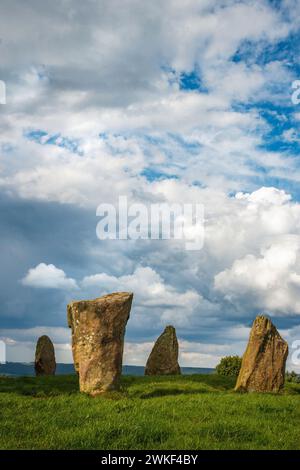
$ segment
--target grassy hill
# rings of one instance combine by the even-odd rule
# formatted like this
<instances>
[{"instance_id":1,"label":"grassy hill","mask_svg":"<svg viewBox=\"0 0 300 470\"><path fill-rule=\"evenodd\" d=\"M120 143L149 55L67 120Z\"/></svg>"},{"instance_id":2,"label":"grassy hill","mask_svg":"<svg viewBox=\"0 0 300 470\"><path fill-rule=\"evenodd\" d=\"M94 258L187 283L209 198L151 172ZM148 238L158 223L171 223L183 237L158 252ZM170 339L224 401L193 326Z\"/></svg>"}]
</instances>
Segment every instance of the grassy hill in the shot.
<instances>
[{"instance_id":1,"label":"grassy hill","mask_svg":"<svg viewBox=\"0 0 300 470\"><path fill-rule=\"evenodd\" d=\"M0 377L0 449L184 449L300 449L300 385L288 384L281 395L265 394L238 394L232 391L234 380L214 375L197 375L173 377L122 377L122 391L94 398L78 393L77 377L73 375L46 378L36 378L30 377L16 378Z\"/></svg>"}]
</instances>

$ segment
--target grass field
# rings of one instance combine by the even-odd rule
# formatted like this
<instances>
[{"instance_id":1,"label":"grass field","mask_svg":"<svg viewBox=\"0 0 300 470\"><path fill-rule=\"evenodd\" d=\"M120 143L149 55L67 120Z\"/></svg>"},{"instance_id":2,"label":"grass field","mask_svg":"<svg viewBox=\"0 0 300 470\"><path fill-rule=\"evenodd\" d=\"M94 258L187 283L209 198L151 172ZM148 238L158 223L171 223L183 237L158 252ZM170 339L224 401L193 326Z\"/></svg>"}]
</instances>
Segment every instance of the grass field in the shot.
<instances>
[{"instance_id":1,"label":"grass field","mask_svg":"<svg viewBox=\"0 0 300 470\"><path fill-rule=\"evenodd\" d=\"M91 398L78 393L77 376L62 376L43 378L0 378L0 449L9 449L174 449L300 449L300 385L288 384L281 395L265 394L238 394L232 391L234 381L217 375L197 375L176 377L122 377L122 391L95 398Z\"/></svg>"}]
</instances>

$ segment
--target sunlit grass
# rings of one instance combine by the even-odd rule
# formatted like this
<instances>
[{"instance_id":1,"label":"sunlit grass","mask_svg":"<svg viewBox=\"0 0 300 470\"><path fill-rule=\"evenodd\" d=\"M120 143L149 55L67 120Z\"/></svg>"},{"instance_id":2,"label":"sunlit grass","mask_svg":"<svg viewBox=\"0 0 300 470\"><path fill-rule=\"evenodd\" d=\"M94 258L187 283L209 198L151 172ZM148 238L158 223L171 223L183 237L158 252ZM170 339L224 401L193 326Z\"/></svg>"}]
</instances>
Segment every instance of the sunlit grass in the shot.
<instances>
[{"instance_id":1,"label":"sunlit grass","mask_svg":"<svg viewBox=\"0 0 300 470\"><path fill-rule=\"evenodd\" d=\"M207 375L167 377L123 377L121 391L94 398L78 393L77 377L72 375L43 378L0 378L0 449L210 449L300 449L300 385L288 384L282 395L264 394L238 394L233 392L234 380L215 375Z\"/></svg>"}]
</instances>

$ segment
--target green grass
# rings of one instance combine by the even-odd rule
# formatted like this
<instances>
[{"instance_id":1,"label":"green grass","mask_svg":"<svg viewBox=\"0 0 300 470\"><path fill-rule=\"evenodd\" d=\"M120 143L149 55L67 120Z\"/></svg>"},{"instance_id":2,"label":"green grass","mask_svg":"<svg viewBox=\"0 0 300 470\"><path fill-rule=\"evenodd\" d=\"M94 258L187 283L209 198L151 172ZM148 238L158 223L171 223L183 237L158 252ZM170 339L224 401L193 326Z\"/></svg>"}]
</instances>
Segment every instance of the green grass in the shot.
<instances>
[{"instance_id":1,"label":"green grass","mask_svg":"<svg viewBox=\"0 0 300 470\"><path fill-rule=\"evenodd\" d=\"M78 393L77 376L62 376L42 378L0 378L0 449L203 449L300 449L300 385L288 384L281 395L269 394L239 394L232 391L234 380L214 375L195 375L176 377L123 377L121 391L94 398Z\"/></svg>"}]
</instances>

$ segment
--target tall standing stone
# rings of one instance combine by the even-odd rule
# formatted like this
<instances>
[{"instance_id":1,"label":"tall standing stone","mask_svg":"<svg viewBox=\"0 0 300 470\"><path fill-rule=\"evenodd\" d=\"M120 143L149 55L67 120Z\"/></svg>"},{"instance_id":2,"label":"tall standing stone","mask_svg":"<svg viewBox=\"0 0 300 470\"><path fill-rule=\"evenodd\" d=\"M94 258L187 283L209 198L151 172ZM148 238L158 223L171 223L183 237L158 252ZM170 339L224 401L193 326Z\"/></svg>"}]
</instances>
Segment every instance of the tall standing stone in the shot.
<instances>
[{"instance_id":1,"label":"tall standing stone","mask_svg":"<svg viewBox=\"0 0 300 470\"><path fill-rule=\"evenodd\" d=\"M106 391L118 389L122 368L122 364L125 330L127 322L129 318L133 295L132 293L122 292L114 293L92 300L86 300L73 302L69 304L67 308L68 318L68 324L72 331L72 349L75 368L79 375L80 391L87 393L94 396Z\"/></svg>"},{"instance_id":2,"label":"tall standing stone","mask_svg":"<svg viewBox=\"0 0 300 470\"><path fill-rule=\"evenodd\" d=\"M285 365L288 354L288 344L282 338L273 324L270 319L264 316L257 316L253 324L250 334L249 342L243 357L241 367L235 389L237 391L277 392L283 387L285 376Z\"/></svg>"},{"instance_id":3,"label":"tall standing stone","mask_svg":"<svg viewBox=\"0 0 300 470\"><path fill-rule=\"evenodd\" d=\"M171 326L167 326L164 331L159 337L155 343L153 348L148 358L145 370L145 375L176 375L181 373L179 364L178 363L178 344L175 327Z\"/></svg>"},{"instance_id":4,"label":"tall standing stone","mask_svg":"<svg viewBox=\"0 0 300 470\"><path fill-rule=\"evenodd\" d=\"M56 366L55 353L53 344L51 340L48 336L44 335L38 339L36 347L35 358L35 372L37 376L46 375L55 375Z\"/></svg>"}]
</instances>

